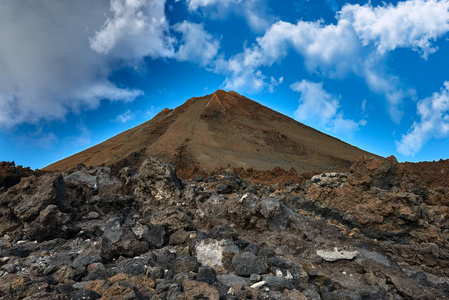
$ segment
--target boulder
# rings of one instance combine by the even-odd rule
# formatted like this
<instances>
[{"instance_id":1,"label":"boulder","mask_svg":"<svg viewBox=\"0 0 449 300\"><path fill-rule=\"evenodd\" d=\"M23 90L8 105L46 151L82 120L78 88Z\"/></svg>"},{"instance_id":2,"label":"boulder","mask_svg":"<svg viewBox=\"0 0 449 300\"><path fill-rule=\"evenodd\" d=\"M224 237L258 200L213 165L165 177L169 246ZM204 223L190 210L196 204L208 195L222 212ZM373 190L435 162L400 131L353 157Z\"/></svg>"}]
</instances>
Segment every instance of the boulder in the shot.
<instances>
[{"instance_id":1,"label":"boulder","mask_svg":"<svg viewBox=\"0 0 449 300\"><path fill-rule=\"evenodd\" d=\"M148 243L148 245L151 249L155 248L159 248L163 246L166 241L167 238L165 232L164 227L160 225L156 225L149 223L142 233L140 239Z\"/></svg>"},{"instance_id":2,"label":"boulder","mask_svg":"<svg viewBox=\"0 0 449 300\"><path fill-rule=\"evenodd\" d=\"M211 267L206 267L202 266L201 268L200 266L196 277L196 281L198 281L205 282L209 284L213 284L217 282L217 278L214 271Z\"/></svg>"},{"instance_id":3,"label":"boulder","mask_svg":"<svg viewBox=\"0 0 449 300\"><path fill-rule=\"evenodd\" d=\"M42 210L51 205L56 205L62 212L67 211L68 207L66 196L66 189L63 176L57 172L52 174L47 174L40 177L31 176L31 177L22 178L21 182L7 190L8 191L0 195L0 206L9 208L12 210L14 217L23 222L30 222L37 218Z\"/></svg>"},{"instance_id":4,"label":"boulder","mask_svg":"<svg viewBox=\"0 0 449 300\"><path fill-rule=\"evenodd\" d=\"M168 264L168 268L172 270L175 274L184 273L194 272L198 272L199 266L198 262L196 257L183 255L177 258Z\"/></svg>"},{"instance_id":5,"label":"boulder","mask_svg":"<svg viewBox=\"0 0 449 300\"><path fill-rule=\"evenodd\" d=\"M184 187L181 180L177 176L175 171L173 165L162 162L150 156L144 161L139 169L139 175L135 192L136 197L143 202L146 203L158 205L162 201L170 198L179 199L181 196L182 192L181 192Z\"/></svg>"},{"instance_id":6,"label":"boulder","mask_svg":"<svg viewBox=\"0 0 449 300\"><path fill-rule=\"evenodd\" d=\"M143 241L139 241L129 225L116 225L105 229L102 239L102 251L103 255L106 259L110 259L114 257L122 256L127 257L134 257L149 251L148 243Z\"/></svg>"},{"instance_id":7,"label":"boulder","mask_svg":"<svg viewBox=\"0 0 449 300\"><path fill-rule=\"evenodd\" d=\"M232 260L232 264L234 265L235 269L235 273L240 276L248 277L252 274L263 274L267 272L267 268L263 260L259 258L250 252L240 253L235 255Z\"/></svg>"},{"instance_id":8,"label":"boulder","mask_svg":"<svg viewBox=\"0 0 449 300\"><path fill-rule=\"evenodd\" d=\"M71 220L71 216L67 214L61 212L56 205L48 205L45 209L40 212L39 217L34 220L29 226L27 232L29 240L36 240L40 242L57 238L69 238L79 232L79 228L74 227L69 223Z\"/></svg>"}]
</instances>

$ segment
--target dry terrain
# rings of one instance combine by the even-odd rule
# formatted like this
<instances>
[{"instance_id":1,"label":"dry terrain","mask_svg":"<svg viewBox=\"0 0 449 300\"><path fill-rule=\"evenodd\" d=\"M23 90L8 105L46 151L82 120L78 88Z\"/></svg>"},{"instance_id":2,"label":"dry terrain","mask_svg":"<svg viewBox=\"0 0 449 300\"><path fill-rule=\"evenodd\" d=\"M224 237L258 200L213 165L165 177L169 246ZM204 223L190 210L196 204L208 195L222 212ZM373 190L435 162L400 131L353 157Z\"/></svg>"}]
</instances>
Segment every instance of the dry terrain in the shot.
<instances>
[{"instance_id":1,"label":"dry terrain","mask_svg":"<svg viewBox=\"0 0 449 300\"><path fill-rule=\"evenodd\" d=\"M214 93L203 97L192 98L174 110L165 109L151 120L116 136L100 144L46 167L47 170L65 170L73 168L80 164L88 166L116 166L116 170L127 165L138 166L148 154L175 165L181 178L190 178L196 175L210 173L221 168L234 167L246 169L251 168L258 170L271 170L277 167L288 171L293 167L297 173L324 171L347 171L351 164L361 156L376 157L375 155L357 148L302 124L236 93L219 90Z\"/></svg>"}]
</instances>

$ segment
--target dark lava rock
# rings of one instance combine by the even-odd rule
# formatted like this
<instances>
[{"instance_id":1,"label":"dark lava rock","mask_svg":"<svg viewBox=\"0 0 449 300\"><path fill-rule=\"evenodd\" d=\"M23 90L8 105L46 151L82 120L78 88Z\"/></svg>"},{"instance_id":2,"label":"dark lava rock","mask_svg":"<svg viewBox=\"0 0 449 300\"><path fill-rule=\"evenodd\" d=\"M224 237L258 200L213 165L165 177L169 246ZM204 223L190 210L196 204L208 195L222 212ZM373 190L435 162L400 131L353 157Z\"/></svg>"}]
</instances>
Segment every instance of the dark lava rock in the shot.
<instances>
[{"instance_id":1,"label":"dark lava rock","mask_svg":"<svg viewBox=\"0 0 449 300\"><path fill-rule=\"evenodd\" d=\"M217 193L220 194L227 194L231 193L233 189L232 186L224 184L222 184L217 187Z\"/></svg>"},{"instance_id":2,"label":"dark lava rock","mask_svg":"<svg viewBox=\"0 0 449 300\"><path fill-rule=\"evenodd\" d=\"M101 296L97 293L95 291L89 290L78 290L72 292L69 297L70 300L96 300L101 298Z\"/></svg>"},{"instance_id":3,"label":"dark lava rock","mask_svg":"<svg viewBox=\"0 0 449 300\"><path fill-rule=\"evenodd\" d=\"M178 245L183 244L186 240L190 234L182 228L178 230L171 235L170 236L169 241L169 245Z\"/></svg>"},{"instance_id":4,"label":"dark lava rock","mask_svg":"<svg viewBox=\"0 0 449 300\"><path fill-rule=\"evenodd\" d=\"M85 267L82 267L75 269L72 271L71 278L72 279L75 281L80 281L87 273L87 271Z\"/></svg>"},{"instance_id":5,"label":"dark lava rock","mask_svg":"<svg viewBox=\"0 0 449 300\"><path fill-rule=\"evenodd\" d=\"M105 279L109 277L109 275L104 265L100 262L90 264L87 268L87 274L84 278L83 280L85 281L98 280Z\"/></svg>"},{"instance_id":6,"label":"dark lava rock","mask_svg":"<svg viewBox=\"0 0 449 300\"><path fill-rule=\"evenodd\" d=\"M339 290L326 293L326 292L322 293L322 299L325 300L355 299L374 300L386 300L390 298L385 290L377 287L377 288L368 289L362 288L355 289L349 290Z\"/></svg>"},{"instance_id":7,"label":"dark lava rock","mask_svg":"<svg viewBox=\"0 0 449 300\"><path fill-rule=\"evenodd\" d=\"M134 257L149 251L148 245L149 244L143 241L139 241L128 224L123 226L114 226L107 229L103 235L102 246L103 253L105 257L109 259L113 257L123 256L126 257Z\"/></svg>"},{"instance_id":8,"label":"dark lava rock","mask_svg":"<svg viewBox=\"0 0 449 300\"><path fill-rule=\"evenodd\" d=\"M8 188L18 184L23 177L28 177L33 175L38 176L43 175L44 171L37 170L33 171L28 167L24 167L20 165L16 166L14 162L10 162L2 161L0 164L0 192L2 188L6 191Z\"/></svg>"},{"instance_id":9,"label":"dark lava rock","mask_svg":"<svg viewBox=\"0 0 449 300\"><path fill-rule=\"evenodd\" d=\"M65 212L69 207L66 198L66 192L63 178L61 174L54 173L44 175L40 177L33 176L24 178L17 184L9 188L6 192L0 193L0 236L19 227L24 223L29 223L39 217L40 212L50 205L56 205L61 211Z\"/></svg>"},{"instance_id":10,"label":"dark lava rock","mask_svg":"<svg viewBox=\"0 0 449 300\"><path fill-rule=\"evenodd\" d=\"M79 232L80 229L69 226L67 226L71 219L70 215L61 212L56 205L50 205L40 212L39 217L35 221L31 223L27 233L30 240L36 240L40 242L57 238L69 238Z\"/></svg>"},{"instance_id":11,"label":"dark lava rock","mask_svg":"<svg viewBox=\"0 0 449 300\"><path fill-rule=\"evenodd\" d=\"M234 265L235 269L235 273L240 276L248 277L252 274L262 274L266 273L267 269L265 263L259 258L252 253L248 252L243 252L245 253L240 253L235 255L232 260L232 264Z\"/></svg>"},{"instance_id":12,"label":"dark lava rock","mask_svg":"<svg viewBox=\"0 0 449 300\"><path fill-rule=\"evenodd\" d=\"M254 255L258 255L259 250L259 246L258 246L254 244L250 244L244 248L242 252L250 252L254 254Z\"/></svg>"},{"instance_id":13,"label":"dark lava rock","mask_svg":"<svg viewBox=\"0 0 449 300\"><path fill-rule=\"evenodd\" d=\"M164 244L166 241L166 236L165 231L163 226L158 225L154 225L150 223L149 223L146 228L142 234L142 240L148 243L149 248L153 249L156 248L161 248Z\"/></svg>"},{"instance_id":14,"label":"dark lava rock","mask_svg":"<svg viewBox=\"0 0 449 300\"><path fill-rule=\"evenodd\" d=\"M8 201L14 212L15 216L21 220L28 222L34 220L45 207L53 204L58 206L63 211L67 209L68 205L66 198L66 190L63 177L61 174L48 174L37 178L32 176L32 177L25 178L18 184L11 188L5 193L0 196L0 203L3 202L3 199Z\"/></svg>"},{"instance_id":15,"label":"dark lava rock","mask_svg":"<svg viewBox=\"0 0 449 300\"><path fill-rule=\"evenodd\" d=\"M199 264L196 258L197 257L189 256L182 256L178 258L177 258L168 264L168 267L174 271L174 273L178 274L179 273L198 272L199 266Z\"/></svg>"},{"instance_id":16,"label":"dark lava rock","mask_svg":"<svg viewBox=\"0 0 449 300\"><path fill-rule=\"evenodd\" d=\"M132 275L136 275L145 274L146 272L146 264L148 264L148 259L144 258L137 257L137 258L128 259L121 261L117 264L116 269L118 273L123 273Z\"/></svg>"},{"instance_id":17,"label":"dark lava rock","mask_svg":"<svg viewBox=\"0 0 449 300\"><path fill-rule=\"evenodd\" d=\"M275 256L276 257L270 257L268 260L268 264L271 266L273 266L284 269L288 269L292 267L292 265L288 263L284 260L280 258Z\"/></svg>"},{"instance_id":18,"label":"dark lava rock","mask_svg":"<svg viewBox=\"0 0 449 300\"><path fill-rule=\"evenodd\" d=\"M196 277L196 281L200 281L205 282L209 284L212 284L217 282L217 278L212 268L202 266L201 268L200 266Z\"/></svg>"},{"instance_id":19,"label":"dark lava rock","mask_svg":"<svg viewBox=\"0 0 449 300\"><path fill-rule=\"evenodd\" d=\"M281 277L274 276L270 275L264 275L262 280L266 282L267 287L283 288L286 283L286 282L285 278Z\"/></svg>"},{"instance_id":20,"label":"dark lava rock","mask_svg":"<svg viewBox=\"0 0 449 300\"><path fill-rule=\"evenodd\" d=\"M248 241L240 239L238 239L234 241L234 245L235 243L239 248L241 250L245 249L250 243ZM252 251L247 251L250 252Z\"/></svg>"},{"instance_id":21,"label":"dark lava rock","mask_svg":"<svg viewBox=\"0 0 449 300\"><path fill-rule=\"evenodd\" d=\"M169 280L165 280L156 285L156 291L159 295L162 292L168 291L171 287L174 290L180 290L180 288L178 284L174 282Z\"/></svg>"},{"instance_id":22,"label":"dark lava rock","mask_svg":"<svg viewBox=\"0 0 449 300\"><path fill-rule=\"evenodd\" d=\"M80 268L96 262L101 262L102 260L101 256L99 254L95 254L91 256L80 256L74 259L74 260L71 265L74 269Z\"/></svg>"},{"instance_id":23,"label":"dark lava rock","mask_svg":"<svg viewBox=\"0 0 449 300\"><path fill-rule=\"evenodd\" d=\"M155 281L158 279L163 279L164 277L164 269L161 267L153 267L149 266L151 267L147 267L146 272L146 276L154 281Z\"/></svg>"},{"instance_id":24,"label":"dark lava rock","mask_svg":"<svg viewBox=\"0 0 449 300\"><path fill-rule=\"evenodd\" d=\"M158 265L162 266L163 267L167 267L167 264L174 260L176 258L176 254L166 249L156 254L156 258L155 259Z\"/></svg>"}]
</instances>

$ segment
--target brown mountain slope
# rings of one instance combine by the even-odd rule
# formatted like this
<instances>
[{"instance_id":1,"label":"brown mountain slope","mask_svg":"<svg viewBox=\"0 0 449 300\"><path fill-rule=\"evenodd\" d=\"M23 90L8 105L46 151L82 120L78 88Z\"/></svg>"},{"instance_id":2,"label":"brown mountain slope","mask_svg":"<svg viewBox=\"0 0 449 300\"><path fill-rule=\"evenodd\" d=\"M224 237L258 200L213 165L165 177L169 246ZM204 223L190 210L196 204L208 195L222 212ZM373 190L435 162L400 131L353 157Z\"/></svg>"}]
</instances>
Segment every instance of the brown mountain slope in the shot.
<instances>
[{"instance_id":1,"label":"brown mountain slope","mask_svg":"<svg viewBox=\"0 0 449 300\"><path fill-rule=\"evenodd\" d=\"M203 97L192 98L174 110L165 109L149 121L122 133L100 144L46 167L47 170L70 169L81 163L87 166L110 165L138 165L146 155L153 155L175 164L182 175L192 169L208 172L228 166L269 170L278 167L288 170L293 166L298 172L319 171L347 170L353 161L362 156L376 156L302 124L236 93L219 90L214 93Z\"/></svg>"}]
</instances>

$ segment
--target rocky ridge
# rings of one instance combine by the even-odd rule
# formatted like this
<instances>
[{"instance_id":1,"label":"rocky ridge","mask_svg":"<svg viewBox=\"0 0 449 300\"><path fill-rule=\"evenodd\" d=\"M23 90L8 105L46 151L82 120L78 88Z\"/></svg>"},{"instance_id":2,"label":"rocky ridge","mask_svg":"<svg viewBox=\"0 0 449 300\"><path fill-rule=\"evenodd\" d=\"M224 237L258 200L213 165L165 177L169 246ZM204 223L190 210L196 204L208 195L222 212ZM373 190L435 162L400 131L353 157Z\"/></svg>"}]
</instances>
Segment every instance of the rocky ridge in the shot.
<instances>
[{"instance_id":1,"label":"rocky ridge","mask_svg":"<svg viewBox=\"0 0 449 300\"><path fill-rule=\"evenodd\" d=\"M268 186L247 181L226 170L214 176L181 182L172 166L150 157L138 168L124 167L117 173L106 167L86 167L81 165L69 171L27 177L0 193L0 298L5 299L444 299L449 298L449 225L446 219L449 201L443 189L427 187L392 157L386 160L362 159L355 162L348 173L327 173L316 175L301 183L287 183Z\"/></svg>"}]
</instances>

